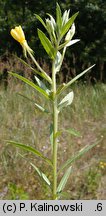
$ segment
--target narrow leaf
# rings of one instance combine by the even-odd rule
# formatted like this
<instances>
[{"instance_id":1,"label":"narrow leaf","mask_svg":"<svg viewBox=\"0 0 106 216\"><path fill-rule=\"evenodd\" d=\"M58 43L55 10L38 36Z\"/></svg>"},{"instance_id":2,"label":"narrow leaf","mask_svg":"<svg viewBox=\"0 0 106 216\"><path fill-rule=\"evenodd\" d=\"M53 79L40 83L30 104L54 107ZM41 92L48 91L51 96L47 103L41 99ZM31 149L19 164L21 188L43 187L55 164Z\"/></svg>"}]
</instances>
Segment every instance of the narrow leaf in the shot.
<instances>
[{"instance_id":1,"label":"narrow leaf","mask_svg":"<svg viewBox=\"0 0 106 216\"><path fill-rule=\"evenodd\" d=\"M79 12L78 12L74 14L62 28L61 34L61 38L65 35L72 25Z\"/></svg>"},{"instance_id":2,"label":"narrow leaf","mask_svg":"<svg viewBox=\"0 0 106 216\"><path fill-rule=\"evenodd\" d=\"M58 50L55 62L55 71L56 73L59 72L61 66L62 56L60 52Z\"/></svg>"},{"instance_id":3,"label":"narrow leaf","mask_svg":"<svg viewBox=\"0 0 106 216\"><path fill-rule=\"evenodd\" d=\"M72 40L68 42L67 41L59 46L58 50L60 50L65 47L68 47L80 41L80 39L74 39L76 40Z\"/></svg>"},{"instance_id":4,"label":"narrow leaf","mask_svg":"<svg viewBox=\"0 0 106 216\"><path fill-rule=\"evenodd\" d=\"M37 167L32 163L29 164L35 169L38 174L47 184L48 185L50 186L51 184L47 176Z\"/></svg>"},{"instance_id":5,"label":"narrow leaf","mask_svg":"<svg viewBox=\"0 0 106 216\"><path fill-rule=\"evenodd\" d=\"M62 23L62 19L61 10L59 4L57 2L56 11L56 20L58 28L58 31L61 30Z\"/></svg>"},{"instance_id":6,"label":"narrow leaf","mask_svg":"<svg viewBox=\"0 0 106 216\"><path fill-rule=\"evenodd\" d=\"M48 95L50 92L50 91L46 86L38 77L34 76L40 88L42 88Z\"/></svg>"},{"instance_id":7,"label":"narrow leaf","mask_svg":"<svg viewBox=\"0 0 106 216\"><path fill-rule=\"evenodd\" d=\"M44 108L40 105L36 103L34 103L36 107L37 108L41 111L46 113L50 113L49 112L48 110Z\"/></svg>"},{"instance_id":8,"label":"narrow leaf","mask_svg":"<svg viewBox=\"0 0 106 216\"><path fill-rule=\"evenodd\" d=\"M46 25L43 20L39 15L35 14L36 18L40 21L45 28L46 29L47 29Z\"/></svg>"},{"instance_id":9,"label":"narrow leaf","mask_svg":"<svg viewBox=\"0 0 106 216\"><path fill-rule=\"evenodd\" d=\"M50 41L42 31L38 29L38 35L41 42L48 55L50 56L50 58L54 59L55 57L55 52L54 48L51 43Z\"/></svg>"},{"instance_id":10,"label":"narrow leaf","mask_svg":"<svg viewBox=\"0 0 106 216\"><path fill-rule=\"evenodd\" d=\"M65 186L70 175L72 171L72 167L69 167L66 171L61 180L59 184L57 189L57 193L58 193L62 192Z\"/></svg>"},{"instance_id":11,"label":"narrow leaf","mask_svg":"<svg viewBox=\"0 0 106 216\"><path fill-rule=\"evenodd\" d=\"M68 128L70 129L62 130L68 133L77 137L80 137L81 136L80 132L72 128Z\"/></svg>"},{"instance_id":12,"label":"narrow leaf","mask_svg":"<svg viewBox=\"0 0 106 216\"><path fill-rule=\"evenodd\" d=\"M70 8L69 10L65 10L64 14L63 12L62 21L62 26L63 26L68 22L69 18Z\"/></svg>"},{"instance_id":13,"label":"narrow leaf","mask_svg":"<svg viewBox=\"0 0 106 216\"><path fill-rule=\"evenodd\" d=\"M65 107L71 104L73 100L74 94L72 90L71 92L66 95L59 104L58 107L59 112L63 107Z\"/></svg>"},{"instance_id":14,"label":"narrow leaf","mask_svg":"<svg viewBox=\"0 0 106 216\"><path fill-rule=\"evenodd\" d=\"M79 74L74 78L66 84L64 86L60 92L59 94L60 94L65 90L72 84L81 77L95 66L95 64L93 65Z\"/></svg>"},{"instance_id":15,"label":"narrow leaf","mask_svg":"<svg viewBox=\"0 0 106 216\"><path fill-rule=\"evenodd\" d=\"M35 102L35 101L31 99L25 95L24 95L20 93L17 94L23 97L31 102L41 111L46 113L50 113L49 112L48 110L44 108L40 105L36 103Z\"/></svg>"},{"instance_id":16,"label":"narrow leaf","mask_svg":"<svg viewBox=\"0 0 106 216\"><path fill-rule=\"evenodd\" d=\"M47 158L44 156L43 155L43 154L34 148L21 143L20 143L13 141L8 141L7 139L7 144L9 144L14 145L14 146L22 149L32 153L36 155L37 156L38 156L43 159L50 165L52 166L52 162Z\"/></svg>"},{"instance_id":17,"label":"narrow leaf","mask_svg":"<svg viewBox=\"0 0 106 216\"><path fill-rule=\"evenodd\" d=\"M80 41L80 39L77 39L69 41L66 45L66 47L68 47Z\"/></svg>"},{"instance_id":18,"label":"narrow leaf","mask_svg":"<svg viewBox=\"0 0 106 216\"><path fill-rule=\"evenodd\" d=\"M51 84L52 84L52 80L51 79L46 73L47 72L41 72L37 70L32 67L22 59L17 57L21 62L31 69L34 73L38 74L38 75L46 80Z\"/></svg>"},{"instance_id":19,"label":"narrow leaf","mask_svg":"<svg viewBox=\"0 0 106 216\"><path fill-rule=\"evenodd\" d=\"M15 77L16 77L21 80L25 83L29 85L30 86L35 89L43 95L48 99L50 99L48 94L42 89L38 86L36 85L32 82L26 78L15 73L11 72L8 73L12 75Z\"/></svg>"},{"instance_id":20,"label":"narrow leaf","mask_svg":"<svg viewBox=\"0 0 106 216\"><path fill-rule=\"evenodd\" d=\"M18 95L22 97L35 104L35 101L32 99L31 99L27 96L20 93L17 93Z\"/></svg>"},{"instance_id":21,"label":"narrow leaf","mask_svg":"<svg viewBox=\"0 0 106 216\"><path fill-rule=\"evenodd\" d=\"M59 172L65 168L65 167L69 166L83 155L89 151L91 149L97 145L101 140L98 141L91 145L87 146L86 146L77 153L72 157L65 162L60 168Z\"/></svg>"}]
</instances>

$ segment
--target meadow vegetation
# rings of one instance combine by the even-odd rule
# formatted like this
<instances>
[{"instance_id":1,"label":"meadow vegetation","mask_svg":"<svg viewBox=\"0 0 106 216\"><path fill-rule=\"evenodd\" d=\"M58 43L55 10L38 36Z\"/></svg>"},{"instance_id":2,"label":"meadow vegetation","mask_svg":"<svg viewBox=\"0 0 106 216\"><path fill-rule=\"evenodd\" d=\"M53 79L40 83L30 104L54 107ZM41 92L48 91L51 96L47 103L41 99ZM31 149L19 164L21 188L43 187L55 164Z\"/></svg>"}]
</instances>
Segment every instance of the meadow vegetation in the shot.
<instances>
[{"instance_id":1,"label":"meadow vegetation","mask_svg":"<svg viewBox=\"0 0 106 216\"><path fill-rule=\"evenodd\" d=\"M46 199L44 198L51 199L49 188L42 182L37 174L33 169L29 163L30 162L37 164L42 171L45 170L49 179L51 179L50 172L48 165L34 156L30 153L27 153L16 148L6 145L6 140L15 140L29 145L35 147L49 157L51 154L49 138L50 134L50 129L49 129L51 118L49 115L43 114L35 108L33 103L22 97L19 93L26 95L38 103L40 103L50 109L51 104L46 102L43 97L39 96L36 91L34 91L20 81L9 76L7 90L0 84L0 199ZM101 140L96 147L95 147L75 163L73 171L66 186L63 199L106 199L106 193L105 189L106 185L106 169L105 158L106 154L105 137L105 130L106 102L105 98L106 92L106 86L102 83L97 83L94 85L84 83L80 81L71 86L75 94L74 103L61 113L59 120L59 125L60 129L74 128L76 130L80 132L80 136L76 137L67 133L64 131L58 141L59 142L58 161L58 166L77 151L79 150L88 144L91 144L98 140ZM26 160L20 156L20 153L27 158ZM103 166L99 165L101 161L105 164Z\"/></svg>"}]
</instances>

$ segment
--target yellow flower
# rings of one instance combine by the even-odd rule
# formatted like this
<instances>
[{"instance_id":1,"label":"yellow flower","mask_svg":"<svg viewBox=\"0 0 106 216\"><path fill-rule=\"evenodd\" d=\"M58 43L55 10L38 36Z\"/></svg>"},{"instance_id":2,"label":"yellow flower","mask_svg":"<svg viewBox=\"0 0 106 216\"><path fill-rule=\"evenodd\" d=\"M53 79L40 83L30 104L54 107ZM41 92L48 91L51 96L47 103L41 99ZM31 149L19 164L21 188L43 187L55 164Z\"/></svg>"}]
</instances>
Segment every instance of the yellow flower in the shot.
<instances>
[{"instance_id":1,"label":"yellow flower","mask_svg":"<svg viewBox=\"0 0 106 216\"><path fill-rule=\"evenodd\" d=\"M106 167L106 163L104 162L100 162L99 164L100 168L104 169Z\"/></svg>"},{"instance_id":2,"label":"yellow flower","mask_svg":"<svg viewBox=\"0 0 106 216\"><path fill-rule=\"evenodd\" d=\"M26 54L27 52L30 53L28 52L33 53L33 51L29 46L25 38L25 35L23 30L21 26L18 26L13 29L11 29L10 33L13 38L20 43L23 48L23 50L26 57Z\"/></svg>"}]
</instances>

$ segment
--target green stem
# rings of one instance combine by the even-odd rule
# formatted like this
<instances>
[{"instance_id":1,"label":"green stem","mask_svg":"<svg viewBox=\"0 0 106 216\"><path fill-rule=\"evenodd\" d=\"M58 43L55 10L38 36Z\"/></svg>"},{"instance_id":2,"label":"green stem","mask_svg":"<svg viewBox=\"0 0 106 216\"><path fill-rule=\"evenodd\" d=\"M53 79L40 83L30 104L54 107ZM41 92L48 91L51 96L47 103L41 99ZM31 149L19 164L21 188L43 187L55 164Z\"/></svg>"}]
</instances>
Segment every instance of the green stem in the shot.
<instances>
[{"instance_id":1,"label":"green stem","mask_svg":"<svg viewBox=\"0 0 106 216\"><path fill-rule=\"evenodd\" d=\"M50 84L52 84L51 79L47 74L41 67L38 63L35 58L29 50L28 53L35 64L41 73L45 74L46 76L46 78Z\"/></svg>"},{"instance_id":2,"label":"green stem","mask_svg":"<svg viewBox=\"0 0 106 216\"><path fill-rule=\"evenodd\" d=\"M58 130L58 116L57 103L56 88L56 76L55 71L54 62L53 60L52 69L52 80L53 84L52 88L53 92L53 200L55 200L57 196L56 194L57 188L57 141L56 134Z\"/></svg>"}]
</instances>

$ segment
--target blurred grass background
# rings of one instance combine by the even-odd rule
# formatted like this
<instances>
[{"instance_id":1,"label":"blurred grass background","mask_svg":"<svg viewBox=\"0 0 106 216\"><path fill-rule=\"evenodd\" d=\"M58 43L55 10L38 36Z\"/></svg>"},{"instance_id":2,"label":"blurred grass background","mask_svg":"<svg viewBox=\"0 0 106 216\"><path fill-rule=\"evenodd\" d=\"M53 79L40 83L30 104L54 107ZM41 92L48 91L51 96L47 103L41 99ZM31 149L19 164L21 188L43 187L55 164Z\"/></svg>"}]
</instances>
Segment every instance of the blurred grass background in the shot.
<instances>
[{"instance_id":1,"label":"blurred grass background","mask_svg":"<svg viewBox=\"0 0 106 216\"><path fill-rule=\"evenodd\" d=\"M47 157L51 157L49 136L51 119L51 115L44 114L35 109L34 105L18 94L19 92L27 96L46 107L50 109L51 104L46 104L44 98L38 95L38 93L20 81L9 76L9 81L7 91L2 84L0 87L0 199L51 199L50 189L42 182L37 174L30 165L29 162L33 162L45 172L50 179L52 175L50 168L43 161L29 153L24 152L12 146L6 146L6 140L13 140L28 144L42 151ZM97 83L94 85L78 82L76 82L72 87L75 96L72 105L67 107L60 115L59 124L60 129L64 129L73 128L79 131L82 137L74 137L74 136L64 132L59 138L58 159L58 167L72 155L86 145L90 145L96 141L101 139L101 142L94 148L77 161L73 166L73 171L66 186L64 196L62 199L106 199L106 166L100 166L100 162L106 162L106 147L105 143L106 119L106 85L102 83ZM19 156L19 153L23 154L28 160L25 160ZM63 174L60 174L60 178Z\"/></svg>"}]
</instances>

